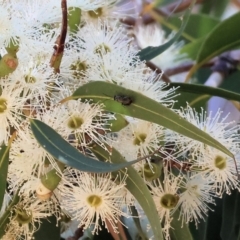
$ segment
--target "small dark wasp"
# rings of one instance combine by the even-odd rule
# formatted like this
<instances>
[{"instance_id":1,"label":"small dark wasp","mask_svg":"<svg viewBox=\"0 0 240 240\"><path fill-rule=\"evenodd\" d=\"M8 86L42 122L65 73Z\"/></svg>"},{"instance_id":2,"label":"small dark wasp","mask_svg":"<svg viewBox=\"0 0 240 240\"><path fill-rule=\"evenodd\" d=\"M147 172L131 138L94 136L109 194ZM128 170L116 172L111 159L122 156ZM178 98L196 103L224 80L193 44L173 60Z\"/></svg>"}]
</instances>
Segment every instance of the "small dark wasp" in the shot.
<instances>
[{"instance_id":1,"label":"small dark wasp","mask_svg":"<svg viewBox=\"0 0 240 240\"><path fill-rule=\"evenodd\" d=\"M129 105L133 102L132 98L128 96L120 95L115 95L114 98L114 100L120 103L122 103L122 105L128 106Z\"/></svg>"}]
</instances>

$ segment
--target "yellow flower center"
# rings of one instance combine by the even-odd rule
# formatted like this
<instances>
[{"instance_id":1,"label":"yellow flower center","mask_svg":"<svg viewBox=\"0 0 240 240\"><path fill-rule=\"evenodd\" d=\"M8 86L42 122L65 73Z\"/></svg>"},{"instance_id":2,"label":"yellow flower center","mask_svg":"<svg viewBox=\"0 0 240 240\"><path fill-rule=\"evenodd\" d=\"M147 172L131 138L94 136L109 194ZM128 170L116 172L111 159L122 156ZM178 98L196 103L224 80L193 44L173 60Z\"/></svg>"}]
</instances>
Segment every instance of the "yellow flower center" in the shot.
<instances>
[{"instance_id":1,"label":"yellow flower center","mask_svg":"<svg viewBox=\"0 0 240 240\"><path fill-rule=\"evenodd\" d=\"M88 15L92 18L98 19L97 18L102 16L103 12L102 8L97 8L97 9L93 11L93 10L88 11Z\"/></svg>"},{"instance_id":2,"label":"yellow flower center","mask_svg":"<svg viewBox=\"0 0 240 240\"><path fill-rule=\"evenodd\" d=\"M73 76L75 79L79 79L79 78L84 76L84 74L82 73L86 72L87 68L87 64L83 61L82 62L80 61L76 61L75 63L71 64L70 69L71 70L73 70Z\"/></svg>"},{"instance_id":3,"label":"yellow flower center","mask_svg":"<svg viewBox=\"0 0 240 240\"><path fill-rule=\"evenodd\" d=\"M84 122L82 118L76 116L72 116L69 120L67 124L70 129L75 129L73 130L80 128L81 126Z\"/></svg>"},{"instance_id":4,"label":"yellow flower center","mask_svg":"<svg viewBox=\"0 0 240 240\"><path fill-rule=\"evenodd\" d=\"M25 82L28 83L35 83L36 82L36 78L34 77L29 75L25 75L24 78L25 78Z\"/></svg>"},{"instance_id":5,"label":"yellow flower center","mask_svg":"<svg viewBox=\"0 0 240 240\"><path fill-rule=\"evenodd\" d=\"M227 164L227 160L226 157L224 157L219 155L217 156L216 156L214 160L215 166L217 168L221 170L225 169Z\"/></svg>"},{"instance_id":6,"label":"yellow flower center","mask_svg":"<svg viewBox=\"0 0 240 240\"><path fill-rule=\"evenodd\" d=\"M143 174L146 180L151 181L157 179L160 175L161 171L161 167L158 165L154 163L153 164L152 162L150 167L149 163L146 163L143 168Z\"/></svg>"},{"instance_id":7,"label":"yellow flower center","mask_svg":"<svg viewBox=\"0 0 240 240\"><path fill-rule=\"evenodd\" d=\"M7 108L7 100L3 98L0 98L0 113L4 113Z\"/></svg>"},{"instance_id":8,"label":"yellow flower center","mask_svg":"<svg viewBox=\"0 0 240 240\"><path fill-rule=\"evenodd\" d=\"M106 45L103 43L99 45L95 48L94 53L99 54L102 56L102 54L105 54L111 52L111 51L110 47Z\"/></svg>"},{"instance_id":9,"label":"yellow flower center","mask_svg":"<svg viewBox=\"0 0 240 240\"><path fill-rule=\"evenodd\" d=\"M172 209L177 205L179 198L178 196L172 194L166 193L168 194L165 194L161 197L160 202L161 206L168 209Z\"/></svg>"},{"instance_id":10,"label":"yellow flower center","mask_svg":"<svg viewBox=\"0 0 240 240\"><path fill-rule=\"evenodd\" d=\"M140 134L136 135L136 137L133 142L134 145L138 145L138 146L145 142L145 140L147 136L148 135L141 133L143 134Z\"/></svg>"},{"instance_id":11,"label":"yellow flower center","mask_svg":"<svg viewBox=\"0 0 240 240\"><path fill-rule=\"evenodd\" d=\"M90 195L87 199L88 204L92 207L96 207L95 208L100 206L102 203L102 198L96 195Z\"/></svg>"},{"instance_id":12,"label":"yellow flower center","mask_svg":"<svg viewBox=\"0 0 240 240\"><path fill-rule=\"evenodd\" d=\"M20 224L26 224L31 222L32 218L32 213L27 213L26 210L22 209L16 209L15 212L15 220Z\"/></svg>"}]
</instances>

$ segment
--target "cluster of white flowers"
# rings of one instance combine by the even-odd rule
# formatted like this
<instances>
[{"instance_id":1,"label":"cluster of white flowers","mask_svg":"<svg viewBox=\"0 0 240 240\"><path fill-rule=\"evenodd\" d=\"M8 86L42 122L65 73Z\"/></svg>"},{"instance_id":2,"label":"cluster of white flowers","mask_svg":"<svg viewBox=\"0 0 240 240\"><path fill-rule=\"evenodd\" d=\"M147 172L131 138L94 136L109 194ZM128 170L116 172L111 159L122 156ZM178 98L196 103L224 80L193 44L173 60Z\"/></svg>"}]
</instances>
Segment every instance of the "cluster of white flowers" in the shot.
<instances>
[{"instance_id":1,"label":"cluster of white flowers","mask_svg":"<svg viewBox=\"0 0 240 240\"><path fill-rule=\"evenodd\" d=\"M91 146L96 144L107 150L106 145L116 148L128 161L151 154L150 158L134 166L150 190L162 223L165 237L169 239L173 215L178 209L182 223L196 222L205 217L210 208L209 204L214 204L214 197L221 197L224 192L230 193L232 189L240 190L236 172L235 162L223 153L204 144L180 135L154 123L125 116L125 127L115 133L111 133L111 124L116 119L114 114L105 110L104 103L94 103L90 100L71 100L61 104L59 102L70 95L78 88L89 82L104 81L119 85L142 94L172 109L174 104L174 91L165 89L165 84L156 73L149 69L136 56L139 50L125 27L118 21L128 14L117 0L80 0L67 0L68 15L74 14L79 10L77 17L80 23L75 32L68 31L59 73L56 73L49 63L53 53L53 48L61 30L62 15L61 2L54 0L0 0L0 53L2 57L0 61L1 92L0 97L0 143L8 145L11 138L7 192L12 196L17 193L19 197L18 203L13 207L5 234L1 239L32 239L34 233L40 227L41 219L55 215L59 221L63 213L78 222L78 226L85 230L90 228L93 234L98 233L103 225L109 230L118 231L117 222L122 223L121 218L130 216L122 210L134 203L133 196L127 196L126 177L114 177L110 174L96 174L86 173L61 164L42 148L32 134L28 118L39 119L51 127L81 152L92 157ZM199 116L192 108L188 107L178 112L181 116L202 130L208 133L229 149L235 156L239 156L239 127L230 127L219 111L216 116L207 116L203 111ZM166 69L166 64L172 64L175 60L167 57L163 57L163 63L155 59L162 69ZM54 188L44 183L51 181L48 173L53 173L58 182ZM143 29L141 26L135 33L140 46L144 46L142 39ZM161 29L154 28L152 33L159 36ZM7 204L4 202L0 216L0 221ZM177 50L175 46L171 57L177 54Z\"/></svg>"}]
</instances>

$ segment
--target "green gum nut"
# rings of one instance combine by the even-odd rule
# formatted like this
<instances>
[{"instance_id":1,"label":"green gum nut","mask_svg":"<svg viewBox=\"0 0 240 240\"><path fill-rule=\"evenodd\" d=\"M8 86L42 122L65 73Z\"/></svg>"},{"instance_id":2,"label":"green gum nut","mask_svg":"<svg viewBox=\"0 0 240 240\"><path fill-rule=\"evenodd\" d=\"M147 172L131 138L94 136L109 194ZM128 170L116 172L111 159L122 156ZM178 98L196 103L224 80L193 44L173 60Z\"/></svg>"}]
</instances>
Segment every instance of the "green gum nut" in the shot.
<instances>
[{"instance_id":1,"label":"green gum nut","mask_svg":"<svg viewBox=\"0 0 240 240\"><path fill-rule=\"evenodd\" d=\"M8 53L9 54L5 54L0 61L0 77L4 77L8 75L13 72L14 72L18 65L18 60L15 55L14 57L13 55Z\"/></svg>"},{"instance_id":2,"label":"green gum nut","mask_svg":"<svg viewBox=\"0 0 240 240\"><path fill-rule=\"evenodd\" d=\"M19 43L18 39L14 41L12 38L8 46L6 47L5 48L8 53L17 58L16 53L18 52L19 48Z\"/></svg>"},{"instance_id":3,"label":"green gum nut","mask_svg":"<svg viewBox=\"0 0 240 240\"><path fill-rule=\"evenodd\" d=\"M154 163L148 164L150 163L145 163L142 171L143 177L148 181L152 181L160 177L162 168L162 165Z\"/></svg>"},{"instance_id":4,"label":"green gum nut","mask_svg":"<svg viewBox=\"0 0 240 240\"><path fill-rule=\"evenodd\" d=\"M128 125L130 123L120 114L115 114L115 118L117 119L108 121L109 124L111 124L110 127L109 126L111 132L117 132L119 131Z\"/></svg>"},{"instance_id":5,"label":"green gum nut","mask_svg":"<svg viewBox=\"0 0 240 240\"><path fill-rule=\"evenodd\" d=\"M53 169L48 172L49 173L44 174L41 178L41 182L44 186L45 187L51 191L54 191L57 187L61 180L61 176L60 178L59 174L56 169ZM61 171L63 171L65 165L61 163L58 163L58 165Z\"/></svg>"},{"instance_id":6,"label":"green gum nut","mask_svg":"<svg viewBox=\"0 0 240 240\"><path fill-rule=\"evenodd\" d=\"M81 9L76 7L69 7L68 10L68 25L70 33L76 33L81 22Z\"/></svg>"}]
</instances>

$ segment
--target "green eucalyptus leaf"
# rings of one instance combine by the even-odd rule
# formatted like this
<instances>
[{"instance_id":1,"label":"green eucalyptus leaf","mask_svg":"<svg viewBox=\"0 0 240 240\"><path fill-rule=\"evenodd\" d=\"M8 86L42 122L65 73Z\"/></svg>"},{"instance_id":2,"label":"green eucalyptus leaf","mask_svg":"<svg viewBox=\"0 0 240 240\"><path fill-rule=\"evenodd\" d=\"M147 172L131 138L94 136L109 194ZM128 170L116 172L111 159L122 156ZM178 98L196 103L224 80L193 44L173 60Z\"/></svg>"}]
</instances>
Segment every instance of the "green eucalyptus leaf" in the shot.
<instances>
[{"instance_id":1,"label":"green eucalyptus leaf","mask_svg":"<svg viewBox=\"0 0 240 240\"><path fill-rule=\"evenodd\" d=\"M189 225L189 229L191 230L191 234L192 234L194 240L207 240L206 236L207 234L208 218L209 217L205 217L205 219L199 219L199 222L196 228L195 222L190 222Z\"/></svg>"},{"instance_id":2,"label":"green eucalyptus leaf","mask_svg":"<svg viewBox=\"0 0 240 240\"><path fill-rule=\"evenodd\" d=\"M238 13L234 15L218 24L207 37L204 42L200 50L199 49L199 54L197 59L197 63L202 65L204 63L216 56L228 50L230 50L240 46L240 33L238 23L239 25L240 19L240 13Z\"/></svg>"},{"instance_id":3,"label":"green eucalyptus leaf","mask_svg":"<svg viewBox=\"0 0 240 240\"><path fill-rule=\"evenodd\" d=\"M232 153L224 146L217 141L208 134L202 131L198 128L182 118L170 109L155 101L145 96L140 93L133 91L111 83L99 81L95 81L84 85L78 88L69 99L91 99L95 102L103 102L105 106L106 110L122 114L141 119L155 123L161 125L165 127L195 140L202 142L219 150L223 152L232 157ZM123 105L119 102L115 101L116 96L122 96L129 97L133 102L129 105Z\"/></svg>"},{"instance_id":4,"label":"green eucalyptus leaf","mask_svg":"<svg viewBox=\"0 0 240 240\"><path fill-rule=\"evenodd\" d=\"M181 87L177 89L176 88L176 92L181 93L192 93L202 95L218 96L224 98L231 100L235 100L240 102L240 94L230 91L220 88L216 88L202 85L198 84L179 83L178 83L170 83L168 87L168 88L175 87Z\"/></svg>"},{"instance_id":5,"label":"green eucalyptus leaf","mask_svg":"<svg viewBox=\"0 0 240 240\"><path fill-rule=\"evenodd\" d=\"M220 18L226 10L226 8L227 8L229 4L229 0L222 0L217 2L219 3L217 5L216 2L213 4L214 8L213 11L213 15L217 17L218 18Z\"/></svg>"},{"instance_id":6,"label":"green eucalyptus leaf","mask_svg":"<svg viewBox=\"0 0 240 240\"><path fill-rule=\"evenodd\" d=\"M152 47L150 46L146 48L141 50L138 54L139 57L141 61L148 61L154 58L159 55L167 49L175 42L176 42L181 35L186 26L187 22L188 22L192 7L193 7L195 1L193 1L191 6L186 12L183 18L183 21L181 26L179 30L174 36L174 37L164 44L157 47Z\"/></svg>"},{"instance_id":7,"label":"green eucalyptus leaf","mask_svg":"<svg viewBox=\"0 0 240 240\"><path fill-rule=\"evenodd\" d=\"M209 15L199 14L191 14L189 20L185 29L184 32L187 32L190 36L195 38L196 39L201 38L205 36L210 32L211 32L214 27L220 22L219 20Z\"/></svg>"},{"instance_id":8,"label":"green eucalyptus leaf","mask_svg":"<svg viewBox=\"0 0 240 240\"><path fill-rule=\"evenodd\" d=\"M229 4L229 0L223 0L215 2L217 1L215 0L207 0L202 2L200 11L203 13L210 15L212 15L219 18L220 17L221 17L224 12L225 11L228 4Z\"/></svg>"},{"instance_id":9,"label":"green eucalyptus leaf","mask_svg":"<svg viewBox=\"0 0 240 240\"><path fill-rule=\"evenodd\" d=\"M204 14L192 14L189 16L189 20L183 32L182 33L182 37L186 39L191 41L197 39L204 37L210 32L211 32L214 27L220 22L218 19L212 17L212 16ZM180 22L178 17L173 17L169 19L168 18L166 27L171 26L172 26L172 29L179 29L180 27ZM163 24L164 26L164 21Z\"/></svg>"},{"instance_id":10,"label":"green eucalyptus leaf","mask_svg":"<svg viewBox=\"0 0 240 240\"><path fill-rule=\"evenodd\" d=\"M132 217L133 215L133 220L138 231L138 234L141 238L141 240L148 240L148 238L146 237L144 232L141 226L140 220L141 216L139 216L138 212L135 206L130 206Z\"/></svg>"},{"instance_id":11,"label":"green eucalyptus leaf","mask_svg":"<svg viewBox=\"0 0 240 240\"><path fill-rule=\"evenodd\" d=\"M0 239L2 238L5 233L5 232L7 225L10 221L11 211L14 206L15 205L19 202L19 198L18 193L20 192L17 192L14 196L12 200L9 204L2 216L1 215L0 222Z\"/></svg>"},{"instance_id":12,"label":"green eucalyptus leaf","mask_svg":"<svg viewBox=\"0 0 240 240\"><path fill-rule=\"evenodd\" d=\"M203 64L207 62L214 57L226 51L238 48L240 47L240 33L238 24L240 21L240 12L239 12L234 15L218 24L206 38L201 47L199 50L197 58L197 62L190 70L186 78L186 83L190 78L196 70L200 68Z\"/></svg>"},{"instance_id":13,"label":"green eucalyptus leaf","mask_svg":"<svg viewBox=\"0 0 240 240\"><path fill-rule=\"evenodd\" d=\"M114 164L105 162L101 162L85 156L70 144L66 141L56 132L50 127L44 123L38 120L32 119L30 122L32 131L34 136L38 142L44 149L61 162L65 164L73 167L81 171L99 173L104 173L109 172L116 171L122 168L130 166L132 164L137 162L138 160L133 161L125 163L118 164Z\"/></svg>"},{"instance_id":14,"label":"green eucalyptus leaf","mask_svg":"<svg viewBox=\"0 0 240 240\"><path fill-rule=\"evenodd\" d=\"M173 219L171 223L171 227L172 227L170 230L171 240L193 240L192 234L191 233L187 224L182 224L182 222L183 221L179 220L179 210L176 210L173 215Z\"/></svg>"},{"instance_id":15,"label":"green eucalyptus leaf","mask_svg":"<svg viewBox=\"0 0 240 240\"><path fill-rule=\"evenodd\" d=\"M220 232L221 238L222 240L226 240L230 239L233 240L237 240L239 239L240 231L240 195L238 191L239 190L233 190L230 195L225 194L223 198L222 221L221 234Z\"/></svg>"},{"instance_id":16,"label":"green eucalyptus leaf","mask_svg":"<svg viewBox=\"0 0 240 240\"><path fill-rule=\"evenodd\" d=\"M36 226L38 230L34 233L34 240L60 240L60 231L61 225L56 218L54 215L49 217L41 219L40 227L38 222L37 224L36 222Z\"/></svg>"},{"instance_id":17,"label":"green eucalyptus leaf","mask_svg":"<svg viewBox=\"0 0 240 240\"><path fill-rule=\"evenodd\" d=\"M205 240L214 239L221 239L220 234L221 230L222 218L222 203L223 203L222 199L218 198L216 198L216 204L213 208L213 206L210 208L214 210L208 212L207 221L207 226L205 234Z\"/></svg>"},{"instance_id":18,"label":"green eucalyptus leaf","mask_svg":"<svg viewBox=\"0 0 240 240\"><path fill-rule=\"evenodd\" d=\"M163 240L161 225L159 219L155 204L149 191L149 190L143 180L133 167L129 167L127 173L128 175L126 181L126 187L130 193L134 196L142 208L149 221L155 238L153 239ZM94 147L93 147L92 151L99 159L104 160L108 160L109 158L109 153L102 148L98 146ZM110 156L111 161L114 163L118 163L118 164L126 162L126 161L116 149L112 148L112 153ZM120 174L124 175L127 171L121 170Z\"/></svg>"},{"instance_id":19,"label":"green eucalyptus leaf","mask_svg":"<svg viewBox=\"0 0 240 240\"><path fill-rule=\"evenodd\" d=\"M240 71L238 71L240 70L236 71L230 75L225 78L223 82L219 87L222 89L223 89L236 93L240 94L239 82L240 76Z\"/></svg>"},{"instance_id":20,"label":"green eucalyptus leaf","mask_svg":"<svg viewBox=\"0 0 240 240\"><path fill-rule=\"evenodd\" d=\"M240 12L239 12L234 15L218 24L212 31L205 39L199 50L198 55L196 61L197 61L196 65L195 65L191 68L186 80L187 81L190 79L191 75L205 63L207 62L214 57L217 56L226 51L235 49L239 47L240 47L240 33L238 23L239 25L240 19Z\"/></svg>"},{"instance_id":21,"label":"green eucalyptus leaf","mask_svg":"<svg viewBox=\"0 0 240 240\"><path fill-rule=\"evenodd\" d=\"M4 197L6 186L7 181L7 177L9 161L9 156L10 146L1 145L0 156L0 209L1 209Z\"/></svg>"},{"instance_id":22,"label":"green eucalyptus leaf","mask_svg":"<svg viewBox=\"0 0 240 240\"><path fill-rule=\"evenodd\" d=\"M205 39L206 38L201 38L197 39L185 45L181 48L180 53L185 54L183 53L187 54L187 56L193 60L197 60L196 59L198 55L198 52Z\"/></svg>"}]
</instances>

